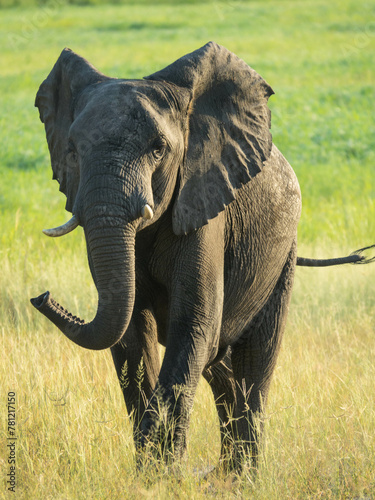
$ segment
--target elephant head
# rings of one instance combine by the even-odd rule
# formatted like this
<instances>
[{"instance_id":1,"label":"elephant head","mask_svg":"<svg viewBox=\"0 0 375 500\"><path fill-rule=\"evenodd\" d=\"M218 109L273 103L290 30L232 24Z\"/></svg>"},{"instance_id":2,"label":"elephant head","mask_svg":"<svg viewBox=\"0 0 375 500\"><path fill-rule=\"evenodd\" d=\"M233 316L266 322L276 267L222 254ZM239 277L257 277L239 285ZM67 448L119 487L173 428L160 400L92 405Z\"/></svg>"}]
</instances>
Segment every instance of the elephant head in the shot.
<instances>
[{"instance_id":1,"label":"elephant head","mask_svg":"<svg viewBox=\"0 0 375 500\"><path fill-rule=\"evenodd\" d=\"M258 173L271 152L270 115L266 102L273 91L260 76L243 61L223 47L211 42L201 48L181 58L166 68L141 80L125 80L106 77L85 60L68 49L63 50L53 69L38 91L36 101L46 132L53 173L67 199L66 209L74 215L69 227L61 227L55 235L60 235L80 224L84 229L91 272L98 292L98 306L95 318L87 323L71 315L51 298L48 292L32 300L33 305L48 317L75 343L90 349L106 349L120 340L130 322L135 298L135 234L156 222L171 207L171 222L175 235L181 236L202 226L215 217L235 198L237 190Z\"/></svg>"}]
</instances>

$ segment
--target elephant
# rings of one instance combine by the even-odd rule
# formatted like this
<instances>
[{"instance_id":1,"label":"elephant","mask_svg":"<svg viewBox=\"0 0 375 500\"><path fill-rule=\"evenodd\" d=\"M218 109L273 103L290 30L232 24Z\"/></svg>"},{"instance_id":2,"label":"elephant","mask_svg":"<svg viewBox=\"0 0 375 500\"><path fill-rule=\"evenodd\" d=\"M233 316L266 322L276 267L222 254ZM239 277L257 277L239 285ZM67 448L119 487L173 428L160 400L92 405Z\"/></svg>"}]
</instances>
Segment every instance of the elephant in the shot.
<instances>
[{"instance_id":1,"label":"elephant","mask_svg":"<svg viewBox=\"0 0 375 500\"><path fill-rule=\"evenodd\" d=\"M160 459L175 461L184 455L188 425L198 381L203 376L210 385L216 402L221 432L221 462L227 468L241 468L246 461L256 468L262 426L257 423L264 409L288 313L296 265L327 265L366 260L359 254L332 261L297 258L297 228L301 211L301 194L295 172L272 141L268 100L274 91L249 65L225 48L212 41L161 70L142 79L118 79L105 76L72 50L64 49L50 73L37 92L35 104L44 123L53 174L66 198L66 210L72 213L72 219L64 225L44 231L49 236L61 236L81 225L84 231L90 271L98 293L96 317L87 322L71 314L46 292L30 302L78 346L98 350L110 348L128 413L133 415L135 447L140 458L148 449ZM166 347L161 364L158 352L159 343Z\"/></svg>"}]
</instances>

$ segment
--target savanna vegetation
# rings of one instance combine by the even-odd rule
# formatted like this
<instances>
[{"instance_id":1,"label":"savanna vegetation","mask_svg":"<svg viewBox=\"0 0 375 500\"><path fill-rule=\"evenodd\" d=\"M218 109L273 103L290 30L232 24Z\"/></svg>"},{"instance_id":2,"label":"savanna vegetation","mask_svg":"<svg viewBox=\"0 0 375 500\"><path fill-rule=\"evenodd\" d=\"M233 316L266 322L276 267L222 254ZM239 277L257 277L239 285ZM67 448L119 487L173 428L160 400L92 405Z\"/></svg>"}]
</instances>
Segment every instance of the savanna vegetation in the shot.
<instances>
[{"instance_id":1,"label":"savanna vegetation","mask_svg":"<svg viewBox=\"0 0 375 500\"><path fill-rule=\"evenodd\" d=\"M40 229L64 223L65 200L52 180L44 129L33 106L36 92L64 47L69 46L109 76L141 78L212 39L228 48L257 70L272 86L277 94L271 98L273 140L292 164L300 181L303 198L303 211L299 229L299 255L314 257L338 256L375 242L375 117L375 2L362 0L298 1L287 0L241 1L118 2L109 6L98 1L76 6L65 0L43 2L1 0L0 21L1 38L0 95L1 108L0 201L0 349L1 408L7 410L7 393L16 392L16 498L51 499L197 498L316 499L375 498L375 266L322 269L298 269L288 324L265 415L266 433L257 481L246 475L238 479L213 476L205 480L202 473L218 461L219 445L218 423L212 397L206 384L202 382L194 406L187 459L179 476L162 467L139 471L134 466L131 428L109 352L89 352L75 346L32 309L28 299L50 288L53 295L82 317L90 318L96 307L96 298L87 265L81 229L57 241L43 236ZM8 458L6 416L2 413L0 456L2 478L0 497L7 497Z\"/></svg>"}]
</instances>

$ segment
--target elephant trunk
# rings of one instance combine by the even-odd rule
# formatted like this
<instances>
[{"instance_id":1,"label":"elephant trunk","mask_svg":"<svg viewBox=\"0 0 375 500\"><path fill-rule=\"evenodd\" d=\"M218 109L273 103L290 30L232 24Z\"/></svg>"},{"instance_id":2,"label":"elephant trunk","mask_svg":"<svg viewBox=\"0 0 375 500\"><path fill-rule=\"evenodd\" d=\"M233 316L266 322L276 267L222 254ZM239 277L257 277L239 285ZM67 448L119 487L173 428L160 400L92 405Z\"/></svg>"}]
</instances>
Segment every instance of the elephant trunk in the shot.
<instances>
[{"instance_id":1,"label":"elephant trunk","mask_svg":"<svg viewBox=\"0 0 375 500\"><path fill-rule=\"evenodd\" d=\"M85 227L85 233L91 270L98 293L98 305L95 318L88 323L74 316L58 304L47 292L31 300L32 304L58 327L67 337L80 346L90 349L97 350L109 348L120 340L129 324L133 309L135 297L135 229L131 224L108 227L107 220L96 217L91 219Z\"/></svg>"}]
</instances>

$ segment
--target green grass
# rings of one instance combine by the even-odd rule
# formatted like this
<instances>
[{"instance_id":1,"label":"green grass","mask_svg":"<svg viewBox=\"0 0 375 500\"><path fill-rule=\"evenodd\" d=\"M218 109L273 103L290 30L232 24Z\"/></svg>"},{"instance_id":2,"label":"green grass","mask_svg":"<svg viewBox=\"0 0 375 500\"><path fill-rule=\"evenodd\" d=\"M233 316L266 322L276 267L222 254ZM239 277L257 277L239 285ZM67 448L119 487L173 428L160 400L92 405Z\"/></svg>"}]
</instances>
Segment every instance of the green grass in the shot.
<instances>
[{"instance_id":1,"label":"green grass","mask_svg":"<svg viewBox=\"0 0 375 500\"><path fill-rule=\"evenodd\" d=\"M287 329L272 388L266 416L266 436L257 484L245 478L234 483L219 477L199 481L198 472L217 462L219 450L218 427L212 397L202 381L193 412L187 463L181 478L164 471L141 472L134 469L131 430L109 352L89 352L74 346L31 309L29 298L50 288L58 299L81 317L93 317L97 298L87 266L81 230L57 241L44 238L40 230L63 222L65 201L52 179L43 127L33 106L37 87L50 71L64 45L73 48L109 76L138 78L151 73L212 39L241 56L269 82L277 94L271 98L273 139L298 174L303 197L303 212L299 229L299 255L320 257L340 255L375 242L374 134L375 54L374 2L342 0L300 2L272 0L260 1L132 3L115 5L72 6L63 0L38 8L25 1L25 7L0 10L1 51L0 86L1 127L0 186L0 336L2 359L0 370L2 409L9 390L17 392L17 498L263 498L373 498L375 494L374 327L374 265L325 270L298 269ZM1 427L0 470L7 470L6 428ZM6 498L4 473L0 496Z\"/></svg>"}]
</instances>

